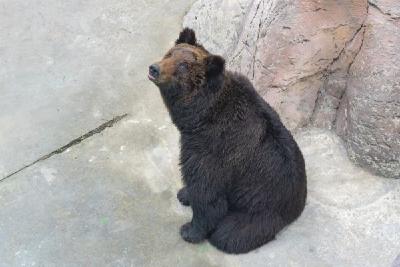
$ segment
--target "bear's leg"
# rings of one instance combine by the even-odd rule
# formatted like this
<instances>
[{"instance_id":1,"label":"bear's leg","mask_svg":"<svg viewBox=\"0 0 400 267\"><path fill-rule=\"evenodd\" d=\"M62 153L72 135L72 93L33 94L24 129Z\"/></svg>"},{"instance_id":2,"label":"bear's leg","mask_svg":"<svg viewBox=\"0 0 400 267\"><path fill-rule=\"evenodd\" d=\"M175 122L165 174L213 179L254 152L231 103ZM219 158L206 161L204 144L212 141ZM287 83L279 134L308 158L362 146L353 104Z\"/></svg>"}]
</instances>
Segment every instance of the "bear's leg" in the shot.
<instances>
[{"instance_id":1,"label":"bear's leg","mask_svg":"<svg viewBox=\"0 0 400 267\"><path fill-rule=\"evenodd\" d=\"M185 241L193 243L197 243L203 241L215 228L226 215L228 208L227 200L223 198L219 198L212 201L208 201L204 199L201 201L191 201L191 204L193 212L193 217L191 222L187 223L181 227L180 233L182 237Z\"/></svg>"},{"instance_id":2,"label":"bear's leg","mask_svg":"<svg viewBox=\"0 0 400 267\"><path fill-rule=\"evenodd\" d=\"M233 254L246 253L257 248L274 239L276 234L286 225L282 220L280 216L268 211L262 213L253 215L242 213L231 213L226 216L217 227L215 231L210 235L209 242L213 245L224 252Z\"/></svg>"},{"instance_id":3,"label":"bear's leg","mask_svg":"<svg viewBox=\"0 0 400 267\"><path fill-rule=\"evenodd\" d=\"M177 194L177 198L181 204L185 206L189 206L190 205L188 192L187 187L184 187L180 189Z\"/></svg>"}]
</instances>

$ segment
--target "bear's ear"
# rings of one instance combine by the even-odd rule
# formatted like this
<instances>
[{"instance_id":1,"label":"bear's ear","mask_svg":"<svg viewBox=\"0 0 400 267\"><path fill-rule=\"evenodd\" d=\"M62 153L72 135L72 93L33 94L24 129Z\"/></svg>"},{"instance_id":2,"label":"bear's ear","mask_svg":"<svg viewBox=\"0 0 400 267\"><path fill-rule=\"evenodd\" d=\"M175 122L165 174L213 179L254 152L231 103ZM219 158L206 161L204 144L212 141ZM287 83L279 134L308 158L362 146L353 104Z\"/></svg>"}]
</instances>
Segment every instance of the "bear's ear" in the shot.
<instances>
[{"instance_id":1,"label":"bear's ear","mask_svg":"<svg viewBox=\"0 0 400 267\"><path fill-rule=\"evenodd\" d=\"M206 71L206 75L209 77L213 77L217 76L223 72L225 67L225 61L223 57L216 55L210 55L205 59Z\"/></svg>"},{"instance_id":2,"label":"bear's ear","mask_svg":"<svg viewBox=\"0 0 400 267\"><path fill-rule=\"evenodd\" d=\"M196 45L196 38L195 33L192 29L188 28L184 28L181 32L178 39L176 40L175 44L187 43L188 44L192 45Z\"/></svg>"}]
</instances>

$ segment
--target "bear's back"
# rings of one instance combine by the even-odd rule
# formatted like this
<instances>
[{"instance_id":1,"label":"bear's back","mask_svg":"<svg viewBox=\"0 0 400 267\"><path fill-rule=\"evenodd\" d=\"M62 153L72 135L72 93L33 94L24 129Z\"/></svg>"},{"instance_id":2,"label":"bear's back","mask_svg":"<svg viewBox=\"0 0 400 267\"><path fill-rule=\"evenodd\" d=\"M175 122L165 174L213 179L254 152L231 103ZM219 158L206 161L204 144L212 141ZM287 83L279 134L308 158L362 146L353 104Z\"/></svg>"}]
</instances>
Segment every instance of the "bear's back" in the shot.
<instances>
[{"instance_id":1,"label":"bear's back","mask_svg":"<svg viewBox=\"0 0 400 267\"><path fill-rule=\"evenodd\" d=\"M226 144L226 150L235 152L231 154L220 155L229 167L234 170L231 183L232 187L229 196L231 203L239 209L251 210L255 212L259 209L263 209L266 205L286 210L285 217L289 220L302 210L304 204L306 191L306 180L304 159L300 150L292 135L283 124L275 110L258 94L249 80L242 74L227 72L228 80L226 84L230 88L224 88L232 93L228 94L227 104L227 111L241 114L242 118L237 119L237 115L222 119L225 123L230 120L225 126L228 131L233 131L227 134L231 141ZM286 204L292 202L294 198L298 198L299 207L293 207L295 211L289 212L285 209ZM276 195L267 192L284 192L281 199L276 199ZM292 189L298 190L291 192L286 192ZM253 194L260 191L260 194Z\"/></svg>"}]
</instances>

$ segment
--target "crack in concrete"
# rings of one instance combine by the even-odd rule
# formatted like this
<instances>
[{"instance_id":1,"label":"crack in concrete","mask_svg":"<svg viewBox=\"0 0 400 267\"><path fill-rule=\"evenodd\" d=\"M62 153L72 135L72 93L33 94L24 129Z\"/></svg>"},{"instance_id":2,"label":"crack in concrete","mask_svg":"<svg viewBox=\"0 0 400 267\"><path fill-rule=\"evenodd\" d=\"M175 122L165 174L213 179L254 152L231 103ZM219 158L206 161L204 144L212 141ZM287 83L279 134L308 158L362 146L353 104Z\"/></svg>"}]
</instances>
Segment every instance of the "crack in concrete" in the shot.
<instances>
[{"instance_id":1,"label":"crack in concrete","mask_svg":"<svg viewBox=\"0 0 400 267\"><path fill-rule=\"evenodd\" d=\"M67 149L80 143L86 139L87 139L103 131L107 128L113 127L116 123L120 121L128 115L126 112L125 114L117 116L111 119L92 130L79 137L74 139L67 144L43 156L29 164L15 171L0 179L0 183L18 173L34 165L39 162L46 160L55 155L60 154L67 150Z\"/></svg>"}]
</instances>

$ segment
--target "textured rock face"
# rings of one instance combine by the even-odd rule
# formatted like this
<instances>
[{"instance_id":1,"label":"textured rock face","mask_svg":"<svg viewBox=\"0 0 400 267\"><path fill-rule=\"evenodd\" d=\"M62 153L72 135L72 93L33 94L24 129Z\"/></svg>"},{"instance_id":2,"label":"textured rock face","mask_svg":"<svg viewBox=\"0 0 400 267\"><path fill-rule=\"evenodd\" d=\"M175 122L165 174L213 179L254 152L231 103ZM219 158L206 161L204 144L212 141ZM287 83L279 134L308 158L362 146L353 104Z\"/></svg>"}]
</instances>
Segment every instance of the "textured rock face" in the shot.
<instances>
[{"instance_id":1,"label":"textured rock face","mask_svg":"<svg viewBox=\"0 0 400 267\"><path fill-rule=\"evenodd\" d=\"M400 19L400 1L396 0L369 0L368 3L377 9L382 13L389 16L393 19Z\"/></svg>"},{"instance_id":2,"label":"textured rock face","mask_svg":"<svg viewBox=\"0 0 400 267\"><path fill-rule=\"evenodd\" d=\"M226 57L230 56L236 48L239 37L244 20L252 1L246 0L239 0L235 1L229 0L223 0L221 1L198 1L194 3L191 9L185 17L183 24L196 30L196 36L205 46L210 52L222 55Z\"/></svg>"},{"instance_id":3,"label":"textured rock face","mask_svg":"<svg viewBox=\"0 0 400 267\"><path fill-rule=\"evenodd\" d=\"M376 7L370 7L366 27L363 45L350 70L346 92L341 103L337 118L337 131L346 141L350 155L363 166L382 175L396 178L400 178L400 97L400 25L398 21L394 20L388 15L383 14Z\"/></svg>"},{"instance_id":4,"label":"textured rock face","mask_svg":"<svg viewBox=\"0 0 400 267\"><path fill-rule=\"evenodd\" d=\"M396 64L400 61L400 2L396 0L367 0L319 1L262 0L220 1L198 0L184 19L184 25L194 28L198 32L200 41L214 53L223 54L227 59L229 68L247 75L262 96L277 110L285 124L293 130L309 125L336 130L346 141L349 154L361 165L381 175L398 178L400 174L400 135L399 97L400 71Z\"/></svg>"},{"instance_id":5,"label":"textured rock face","mask_svg":"<svg viewBox=\"0 0 400 267\"><path fill-rule=\"evenodd\" d=\"M367 12L366 2L362 0L328 1L292 1L284 0L262 1L245 1L237 2L225 0L218 4L208 0L199 0L185 18L184 25L189 26L200 32L200 39L206 47L227 57L230 69L239 71L250 78L264 98L277 110L288 127L293 129L307 125L312 117L319 90L323 86L326 73L344 53L348 43L352 41L361 28Z\"/></svg>"},{"instance_id":6,"label":"textured rock face","mask_svg":"<svg viewBox=\"0 0 400 267\"><path fill-rule=\"evenodd\" d=\"M330 129L334 127L337 119L337 111L347 87L347 80L350 66L360 50L363 40L366 27L362 26L345 48L335 62L329 67L321 88L320 88L313 113L311 117L311 125L324 128Z\"/></svg>"}]
</instances>

